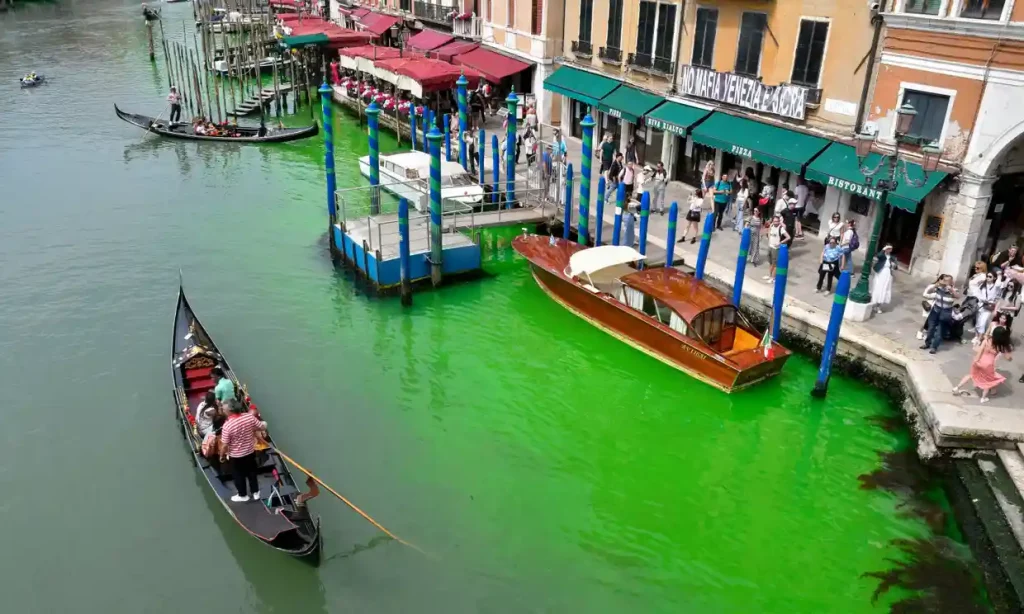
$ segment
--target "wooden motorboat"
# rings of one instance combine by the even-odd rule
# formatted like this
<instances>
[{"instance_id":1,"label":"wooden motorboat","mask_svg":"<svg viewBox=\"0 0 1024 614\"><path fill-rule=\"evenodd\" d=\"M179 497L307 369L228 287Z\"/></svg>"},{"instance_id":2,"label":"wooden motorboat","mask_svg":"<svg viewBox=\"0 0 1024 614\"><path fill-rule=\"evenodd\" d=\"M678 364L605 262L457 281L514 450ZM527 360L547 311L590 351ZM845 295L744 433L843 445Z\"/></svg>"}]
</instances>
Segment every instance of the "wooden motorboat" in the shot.
<instances>
[{"instance_id":1,"label":"wooden motorboat","mask_svg":"<svg viewBox=\"0 0 1024 614\"><path fill-rule=\"evenodd\" d=\"M247 143L276 143L297 140L314 136L318 134L319 128L315 123L308 127L292 128L273 128L267 127L265 135L261 136L259 127L229 126L231 135L226 134L217 136L196 134L189 123L178 123L172 124L167 121L143 115L129 113L122 111L115 104L115 111L118 117L127 122L159 135L171 138L190 140Z\"/></svg>"},{"instance_id":2,"label":"wooden motorboat","mask_svg":"<svg viewBox=\"0 0 1024 614\"><path fill-rule=\"evenodd\" d=\"M379 156L379 162L381 187L399 197L408 199L420 212L429 211L428 195L429 185L430 156L427 152L413 151ZM472 175L459 163L447 161L441 158L441 198L445 201L452 201L471 206L479 204L484 200L484 189ZM364 177L369 177L369 156L364 156L359 159L360 171Z\"/></svg>"},{"instance_id":3,"label":"wooden motorboat","mask_svg":"<svg viewBox=\"0 0 1024 614\"><path fill-rule=\"evenodd\" d=\"M672 267L634 268L644 257L631 247L621 246L586 247L563 239L525 234L513 239L513 248L530 262L534 279L547 294L570 311L626 343L700 380L726 392L732 392L751 386L780 372L790 353L762 331L756 330L723 294L693 276Z\"/></svg>"},{"instance_id":4,"label":"wooden motorboat","mask_svg":"<svg viewBox=\"0 0 1024 614\"><path fill-rule=\"evenodd\" d=\"M236 390L242 389L233 372L191 309L180 286L174 322L171 359L173 391L177 417L195 465L229 515L247 532L272 548L315 564L319 563L322 544L319 521L312 518L306 500L316 495L301 495L286 463L272 447L264 444L257 444L258 479L261 499L242 502L231 501L235 492L230 472L230 463L222 465L216 455L211 460L202 455L202 444L195 426L195 412L205 393L216 385L209 374L217 365L235 382ZM239 402L248 403L244 396Z\"/></svg>"}]
</instances>

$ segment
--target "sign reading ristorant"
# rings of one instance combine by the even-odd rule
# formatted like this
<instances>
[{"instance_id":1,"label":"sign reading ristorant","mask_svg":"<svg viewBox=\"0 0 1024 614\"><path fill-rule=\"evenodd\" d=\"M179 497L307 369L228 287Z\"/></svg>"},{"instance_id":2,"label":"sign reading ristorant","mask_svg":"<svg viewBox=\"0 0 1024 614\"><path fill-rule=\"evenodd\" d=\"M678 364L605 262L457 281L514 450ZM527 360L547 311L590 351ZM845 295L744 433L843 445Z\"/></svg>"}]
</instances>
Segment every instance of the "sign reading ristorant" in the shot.
<instances>
[{"instance_id":1,"label":"sign reading ristorant","mask_svg":"<svg viewBox=\"0 0 1024 614\"><path fill-rule=\"evenodd\" d=\"M732 73L721 73L710 69L685 65L682 77L682 92L687 95L714 100L759 112L775 114L793 119L804 120L808 90L801 86L782 84L774 86L766 85L752 78Z\"/></svg>"},{"instance_id":2,"label":"sign reading ristorant","mask_svg":"<svg viewBox=\"0 0 1024 614\"><path fill-rule=\"evenodd\" d=\"M881 196L881 191L877 189L861 184L829 176L827 184L852 193L860 195L872 200L879 200Z\"/></svg>"}]
</instances>

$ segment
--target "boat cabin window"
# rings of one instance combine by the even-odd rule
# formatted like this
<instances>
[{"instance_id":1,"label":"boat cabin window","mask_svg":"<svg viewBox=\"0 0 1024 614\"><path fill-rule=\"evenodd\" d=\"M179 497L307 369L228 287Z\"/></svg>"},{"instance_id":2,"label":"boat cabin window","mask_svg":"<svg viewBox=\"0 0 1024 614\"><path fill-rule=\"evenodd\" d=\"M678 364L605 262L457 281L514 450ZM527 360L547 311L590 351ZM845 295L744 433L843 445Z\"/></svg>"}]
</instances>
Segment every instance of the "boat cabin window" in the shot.
<instances>
[{"instance_id":1,"label":"boat cabin window","mask_svg":"<svg viewBox=\"0 0 1024 614\"><path fill-rule=\"evenodd\" d=\"M476 185L476 181L472 176L467 173L461 173L442 177L442 186L447 187L464 187Z\"/></svg>"},{"instance_id":2,"label":"boat cabin window","mask_svg":"<svg viewBox=\"0 0 1024 614\"><path fill-rule=\"evenodd\" d=\"M652 318L680 333L693 337L684 319L669 306L649 295L625 285L621 285L617 299L635 310L641 311Z\"/></svg>"},{"instance_id":3,"label":"boat cabin window","mask_svg":"<svg viewBox=\"0 0 1024 614\"><path fill-rule=\"evenodd\" d=\"M694 317L691 323L693 328L705 343L719 351L727 351L731 349L735 338L736 324L736 311L734 306L728 305L706 310Z\"/></svg>"},{"instance_id":4,"label":"boat cabin window","mask_svg":"<svg viewBox=\"0 0 1024 614\"><path fill-rule=\"evenodd\" d=\"M418 169L412 168L406 170L406 179L414 180L415 179L420 179Z\"/></svg>"}]
</instances>

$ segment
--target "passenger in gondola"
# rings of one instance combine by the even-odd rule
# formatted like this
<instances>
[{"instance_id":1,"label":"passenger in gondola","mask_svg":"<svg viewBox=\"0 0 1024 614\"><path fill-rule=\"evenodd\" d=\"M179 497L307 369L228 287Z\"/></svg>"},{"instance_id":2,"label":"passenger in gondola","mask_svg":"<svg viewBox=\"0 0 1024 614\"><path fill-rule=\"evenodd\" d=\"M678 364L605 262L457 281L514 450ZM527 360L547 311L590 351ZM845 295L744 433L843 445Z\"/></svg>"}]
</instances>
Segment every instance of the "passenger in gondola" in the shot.
<instances>
[{"instance_id":1,"label":"passenger in gondola","mask_svg":"<svg viewBox=\"0 0 1024 614\"><path fill-rule=\"evenodd\" d=\"M196 425L199 435L204 439L214 431L214 427L215 419L221 415L218 405L216 396L213 391L208 391L196 410Z\"/></svg>"},{"instance_id":2,"label":"passenger in gondola","mask_svg":"<svg viewBox=\"0 0 1024 614\"><path fill-rule=\"evenodd\" d=\"M213 367L211 374L215 382L214 392L217 400L221 405L222 409L225 409L225 404L229 401L235 399L235 386L231 379L227 378L223 370L219 367Z\"/></svg>"},{"instance_id":3,"label":"passenger in gondola","mask_svg":"<svg viewBox=\"0 0 1024 614\"><path fill-rule=\"evenodd\" d=\"M197 135L206 135L206 128L202 119L203 118L193 118L193 132Z\"/></svg>"},{"instance_id":4,"label":"passenger in gondola","mask_svg":"<svg viewBox=\"0 0 1024 614\"><path fill-rule=\"evenodd\" d=\"M232 475L237 492L230 500L237 502L249 501L250 493L255 501L260 498L257 473L256 450L257 436L260 430L266 430L266 423L260 421L242 404L232 399L228 404L231 414L221 430L221 445L220 460L225 463L230 457L232 464Z\"/></svg>"}]
</instances>

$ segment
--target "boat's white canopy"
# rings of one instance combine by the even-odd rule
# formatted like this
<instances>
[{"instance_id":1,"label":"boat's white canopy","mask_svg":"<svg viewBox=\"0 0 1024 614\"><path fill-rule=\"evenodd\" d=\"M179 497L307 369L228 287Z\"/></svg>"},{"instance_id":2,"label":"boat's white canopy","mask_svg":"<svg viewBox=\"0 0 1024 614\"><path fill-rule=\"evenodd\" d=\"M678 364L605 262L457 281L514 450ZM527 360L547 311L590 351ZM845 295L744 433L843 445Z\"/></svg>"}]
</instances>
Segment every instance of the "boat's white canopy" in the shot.
<instances>
[{"instance_id":1,"label":"boat's white canopy","mask_svg":"<svg viewBox=\"0 0 1024 614\"><path fill-rule=\"evenodd\" d=\"M591 275L604 269L639 261L646 257L631 247L625 246L604 245L579 251L570 256L569 273L573 277L584 274Z\"/></svg>"}]
</instances>

